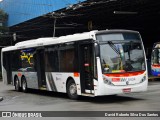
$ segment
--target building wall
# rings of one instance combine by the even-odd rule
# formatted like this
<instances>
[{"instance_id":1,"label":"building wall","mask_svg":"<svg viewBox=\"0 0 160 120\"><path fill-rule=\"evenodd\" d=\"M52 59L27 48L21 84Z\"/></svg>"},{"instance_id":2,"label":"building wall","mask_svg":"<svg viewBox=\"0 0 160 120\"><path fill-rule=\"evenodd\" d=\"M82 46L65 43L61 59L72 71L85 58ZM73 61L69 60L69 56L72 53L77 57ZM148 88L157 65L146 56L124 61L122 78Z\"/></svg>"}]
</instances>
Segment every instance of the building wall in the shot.
<instances>
[{"instance_id":1,"label":"building wall","mask_svg":"<svg viewBox=\"0 0 160 120\"><path fill-rule=\"evenodd\" d=\"M10 26L12 26L28 20L42 15L47 13L52 12L59 9L66 7L71 4L74 4L78 2L78 0L4 0L1 2L0 3L0 9L2 9L9 15L7 25ZM86 1L84 0L79 0L80 1Z\"/></svg>"}]
</instances>

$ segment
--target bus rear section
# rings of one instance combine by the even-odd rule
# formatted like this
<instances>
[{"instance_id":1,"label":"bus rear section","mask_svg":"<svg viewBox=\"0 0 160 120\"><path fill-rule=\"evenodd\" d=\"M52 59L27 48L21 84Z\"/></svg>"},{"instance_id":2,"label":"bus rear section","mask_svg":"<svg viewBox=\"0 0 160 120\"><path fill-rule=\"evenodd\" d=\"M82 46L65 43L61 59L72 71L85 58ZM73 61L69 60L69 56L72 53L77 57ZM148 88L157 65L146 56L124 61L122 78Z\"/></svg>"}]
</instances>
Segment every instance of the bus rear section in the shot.
<instances>
[{"instance_id":1,"label":"bus rear section","mask_svg":"<svg viewBox=\"0 0 160 120\"><path fill-rule=\"evenodd\" d=\"M11 71L12 67L11 69L11 63L10 65L11 61L11 52L3 52L2 50L1 55L1 63L2 67L1 65L2 69L2 76L4 84L12 84L12 69Z\"/></svg>"}]
</instances>

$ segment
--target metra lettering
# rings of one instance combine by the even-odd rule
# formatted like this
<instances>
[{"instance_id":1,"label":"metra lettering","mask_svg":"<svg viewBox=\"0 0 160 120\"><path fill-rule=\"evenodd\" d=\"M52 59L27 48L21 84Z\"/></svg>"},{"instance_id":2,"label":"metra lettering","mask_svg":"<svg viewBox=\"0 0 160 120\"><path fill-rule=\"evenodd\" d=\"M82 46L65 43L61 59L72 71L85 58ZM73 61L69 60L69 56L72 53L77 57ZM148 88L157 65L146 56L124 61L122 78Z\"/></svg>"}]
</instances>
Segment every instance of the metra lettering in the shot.
<instances>
[{"instance_id":1,"label":"metra lettering","mask_svg":"<svg viewBox=\"0 0 160 120\"><path fill-rule=\"evenodd\" d=\"M136 78L121 78L121 82L132 81L136 80L134 79Z\"/></svg>"}]
</instances>

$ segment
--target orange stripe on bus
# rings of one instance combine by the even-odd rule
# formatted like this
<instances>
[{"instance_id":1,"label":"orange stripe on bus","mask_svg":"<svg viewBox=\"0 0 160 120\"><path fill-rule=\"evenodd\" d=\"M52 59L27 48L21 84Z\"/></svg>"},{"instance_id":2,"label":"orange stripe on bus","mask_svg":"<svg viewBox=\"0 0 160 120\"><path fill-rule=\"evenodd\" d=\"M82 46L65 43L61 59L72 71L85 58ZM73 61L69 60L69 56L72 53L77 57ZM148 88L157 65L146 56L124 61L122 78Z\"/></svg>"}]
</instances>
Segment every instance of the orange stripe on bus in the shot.
<instances>
[{"instance_id":1,"label":"orange stripe on bus","mask_svg":"<svg viewBox=\"0 0 160 120\"><path fill-rule=\"evenodd\" d=\"M152 67L159 68L160 68L160 65L152 65Z\"/></svg>"},{"instance_id":2,"label":"orange stripe on bus","mask_svg":"<svg viewBox=\"0 0 160 120\"><path fill-rule=\"evenodd\" d=\"M143 74L145 71L140 71L138 72L129 72L123 73L119 73L105 74L105 75L109 77L124 77L135 76Z\"/></svg>"},{"instance_id":3,"label":"orange stripe on bus","mask_svg":"<svg viewBox=\"0 0 160 120\"><path fill-rule=\"evenodd\" d=\"M74 77L79 77L79 73L78 72L74 72Z\"/></svg>"}]
</instances>

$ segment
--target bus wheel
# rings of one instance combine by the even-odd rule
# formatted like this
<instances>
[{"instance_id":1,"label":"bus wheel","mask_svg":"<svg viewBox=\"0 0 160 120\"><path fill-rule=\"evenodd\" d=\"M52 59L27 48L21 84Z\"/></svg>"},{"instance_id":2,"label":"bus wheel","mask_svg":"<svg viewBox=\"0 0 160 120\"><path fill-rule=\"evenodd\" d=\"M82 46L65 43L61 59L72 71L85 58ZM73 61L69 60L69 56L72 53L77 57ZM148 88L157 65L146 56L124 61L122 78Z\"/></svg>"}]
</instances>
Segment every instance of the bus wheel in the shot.
<instances>
[{"instance_id":1,"label":"bus wheel","mask_svg":"<svg viewBox=\"0 0 160 120\"><path fill-rule=\"evenodd\" d=\"M75 80L69 80L67 84L67 93L69 97L69 98L74 99L78 99L77 91L77 87L75 82L73 81Z\"/></svg>"},{"instance_id":2,"label":"bus wheel","mask_svg":"<svg viewBox=\"0 0 160 120\"><path fill-rule=\"evenodd\" d=\"M21 90L20 87L19 80L17 76L15 79L15 89L16 91L20 91Z\"/></svg>"},{"instance_id":3,"label":"bus wheel","mask_svg":"<svg viewBox=\"0 0 160 120\"><path fill-rule=\"evenodd\" d=\"M22 77L22 90L23 92L27 92L27 83L25 77Z\"/></svg>"}]
</instances>

